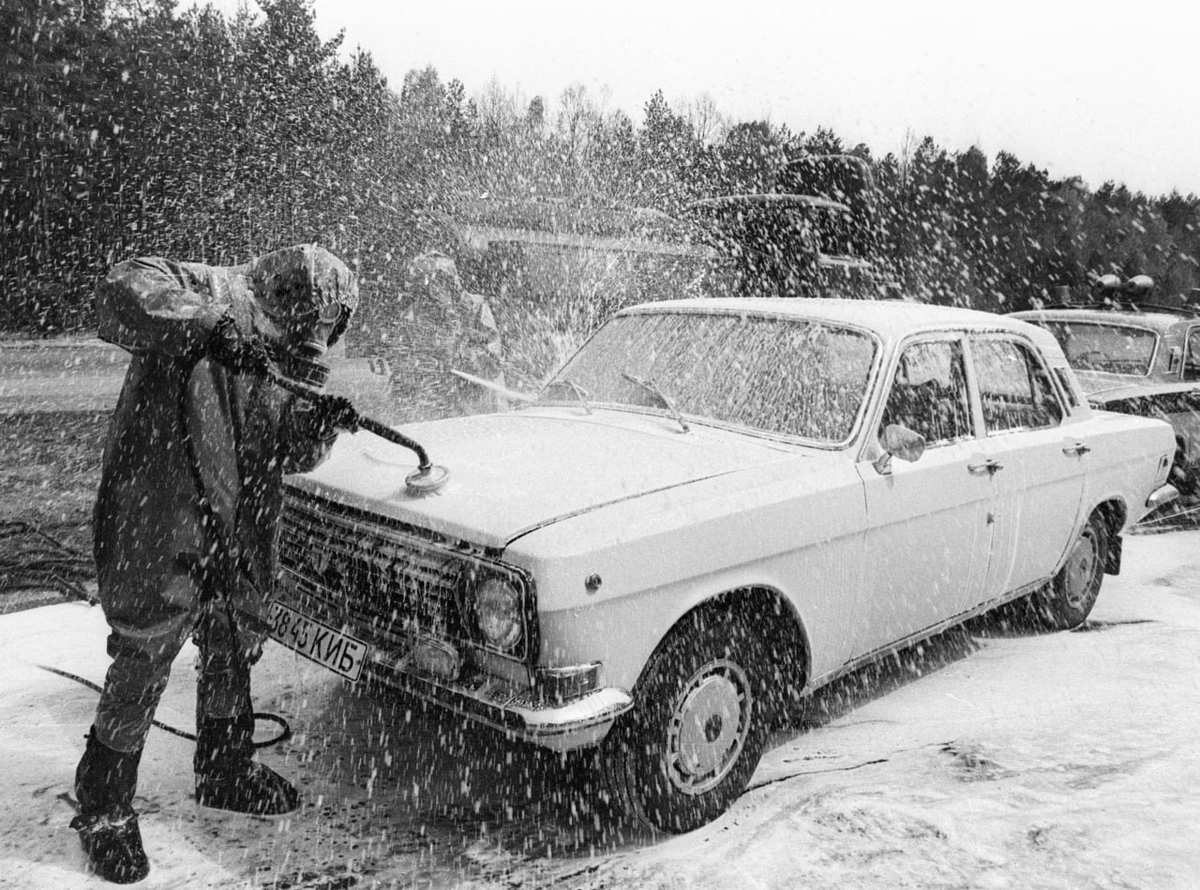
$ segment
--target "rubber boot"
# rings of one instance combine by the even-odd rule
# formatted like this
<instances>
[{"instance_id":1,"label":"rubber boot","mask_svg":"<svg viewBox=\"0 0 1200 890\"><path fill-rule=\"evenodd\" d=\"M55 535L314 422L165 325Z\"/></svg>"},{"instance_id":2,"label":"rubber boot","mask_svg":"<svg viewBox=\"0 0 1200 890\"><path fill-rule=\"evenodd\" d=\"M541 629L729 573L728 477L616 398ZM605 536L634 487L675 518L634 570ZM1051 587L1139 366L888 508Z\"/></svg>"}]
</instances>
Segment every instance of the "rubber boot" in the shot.
<instances>
[{"instance_id":1,"label":"rubber boot","mask_svg":"<svg viewBox=\"0 0 1200 890\"><path fill-rule=\"evenodd\" d=\"M125 884L140 881L148 875L150 868L143 846L136 814L132 807L141 752L128 753L116 751L99 742L93 727L89 733L86 749L76 771L75 788L81 812L70 822L70 827L79 832L82 845L93 870L104 879L116 883Z\"/></svg>"},{"instance_id":2,"label":"rubber boot","mask_svg":"<svg viewBox=\"0 0 1200 890\"><path fill-rule=\"evenodd\" d=\"M236 812L267 816L284 814L295 810L299 804L299 792L275 771L253 759L254 717L248 714L235 719L203 719L199 722L194 766L196 775L196 796L200 805Z\"/></svg>"}]
</instances>

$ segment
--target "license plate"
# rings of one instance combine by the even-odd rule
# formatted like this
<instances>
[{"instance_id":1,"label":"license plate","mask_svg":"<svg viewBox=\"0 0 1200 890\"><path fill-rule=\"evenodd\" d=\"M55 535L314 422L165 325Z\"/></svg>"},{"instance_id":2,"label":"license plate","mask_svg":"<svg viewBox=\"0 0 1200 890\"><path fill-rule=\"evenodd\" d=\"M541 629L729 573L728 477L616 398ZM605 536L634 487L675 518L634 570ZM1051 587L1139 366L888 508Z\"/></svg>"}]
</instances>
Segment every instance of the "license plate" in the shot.
<instances>
[{"instance_id":1,"label":"license plate","mask_svg":"<svg viewBox=\"0 0 1200 890\"><path fill-rule=\"evenodd\" d=\"M311 660L353 682L358 680L367 651L367 644L278 602L272 605L271 617L273 638Z\"/></svg>"}]
</instances>

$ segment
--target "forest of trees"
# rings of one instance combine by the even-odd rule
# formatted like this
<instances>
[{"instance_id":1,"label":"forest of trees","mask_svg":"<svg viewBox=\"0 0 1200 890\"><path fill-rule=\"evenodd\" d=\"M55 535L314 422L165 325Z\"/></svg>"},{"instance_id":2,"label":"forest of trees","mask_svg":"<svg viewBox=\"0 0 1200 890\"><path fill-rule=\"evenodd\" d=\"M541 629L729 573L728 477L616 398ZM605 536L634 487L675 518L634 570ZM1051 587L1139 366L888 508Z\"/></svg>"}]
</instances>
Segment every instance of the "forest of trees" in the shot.
<instances>
[{"instance_id":1,"label":"forest of trees","mask_svg":"<svg viewBox=\"0 0 1200 890\"><path fill-rule=\"evenodd\" d=\"M446 221L481 195L548 209L551 225L569 228L580 208L644 208L673 215L694 198L770 190L782 163L806 153L848 153L868 161L879 187L877 257L913 298L1001 311L1023 308L1062 285L1083 288L1096 273L1149 274L1159 283L1159 296L1176 299L1200 285L1200 199L1193 195L1147 196L1110 181L1092 192L1077 179L1059 181L1008 153L947 152L931 137L913 138L881 158L821 127L808 134L764 121L731 121L705 96L670 104L660 91L646 100L641 121L606 106L605 97L576 86L556 97L525 97L495 81L469 89L429 67L412 69L398 86L386 82L369 54L318 38L308 0L260 0L263 14L227 18L210 8L179 12L173 0L6 0L0 7L0 210L0 331L45 335L89 330L93 282L116 260L148 254L229 264L290 243L318 241L357 267L367 314L394 290L409 256L428 247L447 249Z\"/></svg>"}]
</instances>

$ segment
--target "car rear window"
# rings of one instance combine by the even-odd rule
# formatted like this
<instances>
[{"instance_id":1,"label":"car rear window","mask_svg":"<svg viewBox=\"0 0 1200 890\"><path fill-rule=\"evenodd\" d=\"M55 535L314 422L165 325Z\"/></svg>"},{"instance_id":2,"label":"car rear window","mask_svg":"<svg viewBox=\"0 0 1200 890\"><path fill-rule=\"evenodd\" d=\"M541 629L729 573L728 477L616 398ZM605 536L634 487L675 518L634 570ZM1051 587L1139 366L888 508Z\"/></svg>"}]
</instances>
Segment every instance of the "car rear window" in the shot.
<instances>
[{"instance_id":1,"label":"car rear window","mask_svg":"<svg viewBox=\"0 0 1200 890\"><path fill-rule=\"evenodd\" d=\"M971 343L986 431L990 435L1023 429L1037 429L1057 425L1063 419L1064 413L1048 373L1029 348L1021 343L999 338L979 338Z\"/></svg>"}]
</instances>

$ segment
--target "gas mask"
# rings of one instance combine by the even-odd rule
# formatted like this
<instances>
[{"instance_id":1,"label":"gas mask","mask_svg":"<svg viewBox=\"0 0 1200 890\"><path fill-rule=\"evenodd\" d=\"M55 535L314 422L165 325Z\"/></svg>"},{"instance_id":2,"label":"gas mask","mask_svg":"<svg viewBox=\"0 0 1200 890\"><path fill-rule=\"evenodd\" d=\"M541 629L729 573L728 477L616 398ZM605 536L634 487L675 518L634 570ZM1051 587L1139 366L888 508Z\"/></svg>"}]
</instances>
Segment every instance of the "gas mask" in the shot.
<instances>
[{"instance_id":1,"label":"gas mask","mask_svg":"<svg viewBox=\"0 0 1200 890\"><path fill-rule=\"evenodd\" d=\"M257 259L251 264L249 272L256 299L275 330L275 335L269 338L271 351L281 373L293 381L315 388L323 388L331 369L323 359L327 351L341 336L358 301L357 284L354 276L343 262L324 249L314 245L301 245L273 252Z\"/></svg>"},{"instance_id":2,"label":"gas mask","mask_svg":"<svg viewBox=\"0 0 1200 890\"><path fill-rule=\"evenodd\" d=\"M292 380L318 389L324 387L331 369L322 359L330 346L337 341L348 320L349 314L340 303L331 303L314 310L301 317L293 319L284 335L282 343L273 350L276 364L282 374Z\"/></svg>"}]
</instances>

